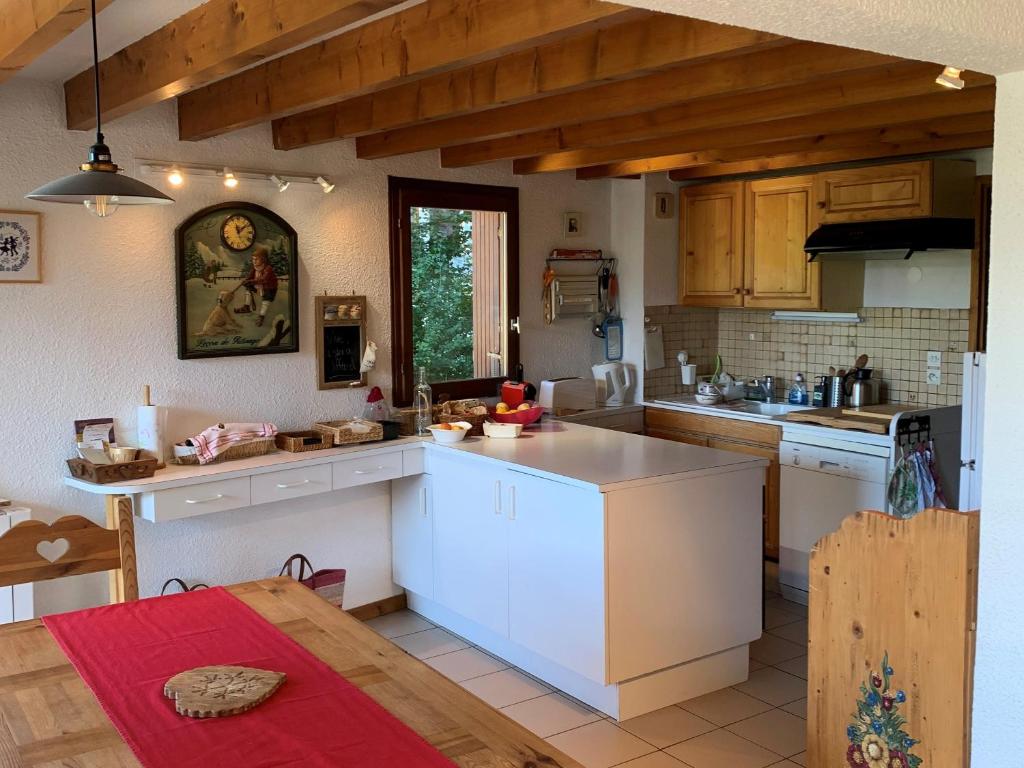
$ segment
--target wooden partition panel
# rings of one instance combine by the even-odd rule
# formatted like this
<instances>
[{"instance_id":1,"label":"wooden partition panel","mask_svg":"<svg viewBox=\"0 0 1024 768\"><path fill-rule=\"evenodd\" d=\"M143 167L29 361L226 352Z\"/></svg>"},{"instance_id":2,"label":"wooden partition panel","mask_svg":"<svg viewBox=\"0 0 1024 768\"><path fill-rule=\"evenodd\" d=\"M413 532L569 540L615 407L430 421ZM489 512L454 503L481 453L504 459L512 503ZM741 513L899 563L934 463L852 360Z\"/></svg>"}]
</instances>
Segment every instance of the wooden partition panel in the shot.
<instances>
[{"instance_id":1,"label":"wooden partition panel","mask_svg":"<svg viewBox=\"0 0 1024 768\"><path fill-rule=\"evenodd\" d=\"M838 531L820 540L810 556L810 580L807 766L894 766L910 768L969 766L971 701L975 639L979 514L928 509L906 521L875 512L861 512L846 519Z\"/></svg>"}]
</instances>

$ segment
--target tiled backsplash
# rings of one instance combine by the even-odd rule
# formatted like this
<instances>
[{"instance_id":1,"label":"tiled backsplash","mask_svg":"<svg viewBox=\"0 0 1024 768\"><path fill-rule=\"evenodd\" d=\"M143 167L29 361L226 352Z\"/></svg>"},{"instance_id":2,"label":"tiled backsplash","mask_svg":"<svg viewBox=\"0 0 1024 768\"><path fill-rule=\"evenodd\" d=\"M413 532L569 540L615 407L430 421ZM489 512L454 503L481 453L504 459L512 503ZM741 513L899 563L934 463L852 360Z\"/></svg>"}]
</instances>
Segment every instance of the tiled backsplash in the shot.
<instances>
[{"instance_id":1,"label":"tiled backsplash","mask_svg":"<svg viewBox=\"0 0 1024 768\"><path fill-rule=\"evenodd\" d=\"M768 311L709 309L658 306L645 308L651 324L663 327L666 368L645 373L645 398L683 393L694 388L682 386L676 355L686 349L701 375L713 372L715 354L722 354L724 370L745 379L770 373L778 378L778 397L784 397L796 373L803 372L812 386L814 376L825 374L830 364L838 369L850 367L859 354L868 354L873 377L881 380L883 402L929 405L955 405L962 400L962 355L967 350L969 310L958 309L863 308L858 312L864 321L858 324L774 321ZM931 386L926 383L927 356L929 349L942 352L941 385Z\"/></svg>"}]
</instances>

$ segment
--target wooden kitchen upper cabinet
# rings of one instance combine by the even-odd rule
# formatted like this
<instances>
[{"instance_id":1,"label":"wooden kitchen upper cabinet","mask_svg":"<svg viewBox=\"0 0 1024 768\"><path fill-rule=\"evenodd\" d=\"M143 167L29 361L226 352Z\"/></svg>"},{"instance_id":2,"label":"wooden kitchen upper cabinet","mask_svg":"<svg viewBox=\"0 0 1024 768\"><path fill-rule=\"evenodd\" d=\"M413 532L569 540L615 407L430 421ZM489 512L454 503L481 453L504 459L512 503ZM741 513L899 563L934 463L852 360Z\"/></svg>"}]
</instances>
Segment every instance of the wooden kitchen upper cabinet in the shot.
<instances>
[{"instance_id":1,"label":"wooden kitchen upper cabinet","mask_svg":"<svg viewBox=\"0 0 1024 768\"><path fill-rule=\"evenodd\" d=\"M976 169L973 161L940 159L827 171L816 174L817 196L821 223L835 223L932 216L968 218L972 216L973 185Z\"/></svg>"},{"instance_id":2,"label":"wooden kitchen upper cabinet","mask_svg":"<svg viewBox=\"0 0 1024 768\"><path fill-rule=\"evenodd\" d=\"M744 259L744 306L752 308L795 309L817 309L821 307L819 263L809 263L804 247L807 237L817 226L814 175L755 180L746 184Z\"/></svg>"},{"instance_id":3,"label":"wooden kitchen upper cabinet","mask_svg":"<svg viewBox=\"0 0 1024 768\"><path fill-rule=\"evenodd\" d=\"M743 305L743 255L742 251L743 231L743 182L731 182L685 187L680 196L680 250L679 289L680 303L689 306L718 307L738 307Z\"/></svg>"}]
</instances>

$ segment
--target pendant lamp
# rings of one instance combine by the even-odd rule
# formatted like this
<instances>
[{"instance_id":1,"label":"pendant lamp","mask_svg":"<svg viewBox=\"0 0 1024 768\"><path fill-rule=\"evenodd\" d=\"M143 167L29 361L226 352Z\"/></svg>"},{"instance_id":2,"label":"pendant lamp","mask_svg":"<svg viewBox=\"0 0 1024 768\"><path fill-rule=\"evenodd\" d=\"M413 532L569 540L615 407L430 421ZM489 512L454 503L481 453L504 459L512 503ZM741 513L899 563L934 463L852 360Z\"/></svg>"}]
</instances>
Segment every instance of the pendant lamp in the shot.
<instances>
[{"instance_id":1,"label":"pendant lamp","mask_svg":"<svg viewBox=\"0 0 1024 768\"><path fill-rule=\"evenodd\" d=\"M81 164L79 173L61 178L44 185L26 196L29 199L56 203L83 204L92 213L99 217L111 216L121 205L169 204L175 202L162 192L131 177L119 174L119 168L112 160L110 150L105 143L101 128L101 112L99 63L96 24L96 0L91 0L91 9L96 121L96 142L90 148L88 162Z\"/></svg>"}]
</instances>

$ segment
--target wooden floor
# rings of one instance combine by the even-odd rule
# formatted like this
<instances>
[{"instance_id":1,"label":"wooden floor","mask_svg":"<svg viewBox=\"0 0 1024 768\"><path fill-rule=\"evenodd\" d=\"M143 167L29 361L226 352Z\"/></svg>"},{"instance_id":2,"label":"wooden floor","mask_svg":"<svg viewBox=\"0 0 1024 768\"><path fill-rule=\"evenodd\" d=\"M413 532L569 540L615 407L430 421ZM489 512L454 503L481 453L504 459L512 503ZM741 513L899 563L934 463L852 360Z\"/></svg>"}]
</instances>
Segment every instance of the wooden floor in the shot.
<instances>
[{"instance_id":1,"label":"wooden floor","mask_svg":"<svg viewBox=\"0 0 1024 768\"><path fill-rule=\"evenodd\" d=\"M363 624L326 603L291 579L281 578L230 586L230 591L381 704L459 766L467 768L580 768L578 763ZM0 767L39 766L46 768L126 768L140 765L108 720L99 705L40 620L0 626Z\"/></svg>"}]
</instances>

